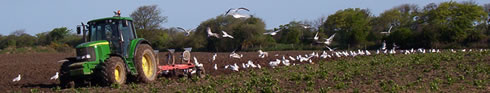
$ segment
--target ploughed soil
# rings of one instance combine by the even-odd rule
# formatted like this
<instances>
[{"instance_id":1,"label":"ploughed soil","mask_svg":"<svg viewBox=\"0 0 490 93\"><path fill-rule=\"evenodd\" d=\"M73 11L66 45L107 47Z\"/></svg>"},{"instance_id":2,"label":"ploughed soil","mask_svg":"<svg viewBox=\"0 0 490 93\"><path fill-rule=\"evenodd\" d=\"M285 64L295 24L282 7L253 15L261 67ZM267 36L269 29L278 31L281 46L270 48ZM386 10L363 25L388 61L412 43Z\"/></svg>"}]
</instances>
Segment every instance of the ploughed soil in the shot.
<instances>
[{"instance_id":1,"label":"ploughed soil","mask_svg":"<svg viewBox=\"0 0 490 93\"><path fill-rule=\"evenodd\" d=\"M273 76L272 81L277 80L282 80L278 84L290 91L299 91L310 90L307 88L315 88L323 91L323 86L332 86L324 90L339 89L346 89L339 91L335 90L331 92L352 92L362 90L366 92L399 91L404 91L409 92L414 91L434 90L451 91L455 90L464 91L477 91L488 92L489 87L488 83L488 79L477 77L487 77L487 67L490 60L490 56L487 54L470 55L471 58L465 58L467 54L460 56L451 55L423 56L415 56L403 57L409 55L403 55L399 54L398 57L380 57L386 59L375 59L380 56L373 56L373 58L363 58L371 60L367 68L363 68L354 62L348 64L340 62L319 66L324 62L329 62L335 60L351 59L355 60L359 58L347 57L335 57L324 59L317 57L312 58L312 63L307 62L291 61L291 64L301 65L302 64L313 64L305 66L303 70L308 69L312 69L317 72L326 69L333 71L325 73L326 79L317 79L305 78L310 74L302 74L310 71L293 71L292 76L300 76L299 80L294 78L284 79L276 78L281 76ZM33 53L29 54L0 54L0 85L0 91L5 92L15 92L44 91L53 92L58 91L59 80L50 80L50 77L59 71L62 62L57 62L67 57L73 57L76 53ZM192 57L196 57L198 62L204 65L207 76L216 77L212 80L226 78L230 80L241 80L229 78L251 78L242 76L226 77L228 75L238 75L229 69L224 69L225 65L231 65L236 64L240 66L240 72L244 72L253 70L258 68L252 68L242 69L242 63L246 63L250 60L255 64L260 64L263 69L273 72L277 70L282 71L291 71L280 68L271 69L268 62L285 57L287 60L291 56L310 54L313 52L320 53L323 51L268 51L268 57L262 58L258 57L259 52L236 52L244 56L239 59L230 57L230 52L217 53L216 61L211 60L214 53L208 52L192 52L191 62L195 61ZM179 78L174 76L169 79L162 79L168 77L160 77L157 82L149 84L138 84L135 86L132 84L123 85L122 88L135 87L153 87L168 88L171 90L178 89L182 86L186 86L185 90L191 86L197 86L211 82L208 80L198 81L193 85L182 85L187 83L181 83ZM122 92L120 90L108 87L100 87L88 86L90 91L117 92ZM161 66L167 64L167 58L168 52L161 52L157 54ZM229 88L233 88L234 84L226 84L221 86L212 86L220 92L224 89ZM412 60L416 63L402 63L390 58L404 58L404 60ZM180 63L181 51L173 54L176 59L176 63ZM12 82L13 78L17 77L18 73L22 75L22 79L18 82ZM300 80L306 80L316 86L312 87ZM368 71L357 71L360 72L371 72L369 73L354 73L358 70L370 70ZM175 82L168 84L160 84L163 82ZM215 64L218 66L218 70L213 69ZM141 91L154 91L145 88ZM399 67L398 65L410 66L408 67ZM354 78L341 78L348 77L350 75ZM455 81L453 78L462 78ZM352 70L351 74L345 74ZM341 82L348 80L345 84ZM461 57L459 58L449 58L451 57ZM299 66L295 68L300 68L304 66ZM448 72L442 70L452 70ZM322 76L322 74L314 74L316 75ZM457 82L452 85L451 82ZM324 66L329 68L321 68ZM322 84L314 84L316 82ZM329 51L328 54L333 54ZM459 62L457 64L452 62ZM312 66L307 68L306 66Z\"/></svg>"},{"instance_id":2,"label":"ploughed soil","mask_svg":"<svg viewBox=\"0 0 490 93\"><path fill-rule=\"evenodd\" d=\"M69 57L74 57L76 53L30 53L28 54L0 54L0 73L3 75L0 75L0 90L9 92L18 91L29 91L34 88L40 89L42 91L50 91L55 88L59 85L59 80L50 80L50 77L54 76L56 72L58 72L61 66L62 62L57 62L63 59ZM268 51L268 57L262 58L258 57L259 52L236 52L239 54L243 54L243 57L239 59L235 58L231 58L229 52L216 53L217 55L216 60L213 62L210 60L214 53L206 52L192 52L191 55L197 58L199 63L204 64L205 70L209 76L213 76L232 73L233 71L229 69L223 69L225 65L232 65L236 63L241 67L243 63L247 63L249 59L256 64L260 64L262 68L271 68L268 64L270 61L274 61L276 59L282 59L283 56L289 59L288 56L294 56L308 54L313 53L310 51ZM160 61L160 65L166 64L167 56L168 52L161 52L158 54ZM175 52L174 55L176 59L176 63L180 62L181 52ZM21 74L21 80L17 82L12 82L12 78L13 79L19 75L17 74ZM301 64L305 64L305 62L301 63L298 61L294 61L291 63ZM317 62L320 58L313 58L313 62ZM214 69L214 64L218 64L217 65L219 69L217 70ZM191 62L195 61L191 57ZM315 52L321 53L321 51L317 51Z\"/></svg>"}]
</instances>

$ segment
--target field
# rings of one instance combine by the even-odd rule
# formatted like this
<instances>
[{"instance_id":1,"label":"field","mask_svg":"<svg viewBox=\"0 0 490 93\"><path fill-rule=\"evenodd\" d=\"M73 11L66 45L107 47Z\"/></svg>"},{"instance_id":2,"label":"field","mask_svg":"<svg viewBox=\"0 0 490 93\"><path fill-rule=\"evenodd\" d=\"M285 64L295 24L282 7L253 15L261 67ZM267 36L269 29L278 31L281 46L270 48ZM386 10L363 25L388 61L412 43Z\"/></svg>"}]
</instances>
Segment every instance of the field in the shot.
<instances>
[{"instance_id":1,"label":"field","mask_svg":"<svg viewBox=\"0 0 490 93\"><path fill-rule=\"evenodd\" d=\"M197 57L198 61L204 64L207 74L207 78L184 78L170 77L172 78L161 77L155 82L148 84L129 83L124 85L114 85L106 87L91 86L69 89L61 89L56 86L60 83L56 80L49 80L59 69L61 64L57 61L70 56L74 56L74 53L47 53L25 54L4 54L0 55L0 63L2 76L0 78L0 90L7 92L40 92L44 91L51 92L99 92L103 91L108 92L299 92L413 92L483 92L489 92L490 88L489 82L490 60L490 54L488 51L482 52L461 52L453 53L446 51L439 53L412 54L408 55L399 54L393 55L379 55L348 57L343 57L339 58L335 57L325 59L321 58L313 58L313 63L294 61L295 66L283 66L272 68L268 65L270 61L277 59L282 59L282 56L292 56L309 54L314 51L271 51L268 57L262 59L257 56L258 52L237 52L244 55L241 59L230 58L228 53L218 53L216 61L212 62L208 61L214 53L200 52L193 52L192 55ZM263 67L242 69L238 73L229 69L224 69L225 65L246 63L249 60L259 64ZM17 82L10 82L19 73L23 75L21 81ZM165 59L166 52L159 52L161 62ZM218 70L213 69L215 63L218 65Z\"/></svg>"}]
</instances>

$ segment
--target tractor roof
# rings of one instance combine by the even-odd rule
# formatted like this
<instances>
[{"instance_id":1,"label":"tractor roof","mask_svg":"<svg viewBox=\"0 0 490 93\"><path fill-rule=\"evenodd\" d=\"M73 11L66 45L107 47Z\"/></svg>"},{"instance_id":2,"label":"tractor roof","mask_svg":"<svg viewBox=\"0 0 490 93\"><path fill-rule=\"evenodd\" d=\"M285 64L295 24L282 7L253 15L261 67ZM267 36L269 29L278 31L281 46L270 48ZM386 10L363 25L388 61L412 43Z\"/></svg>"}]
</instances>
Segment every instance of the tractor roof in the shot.
<instances>
[{"instance_id":1,"label":"tractor roof","mask_svg":"<svg viewBox=\"0 0 490 93\"><path fill-rule=\"evenodd\" d=\"M92 22L104 20L110 20L108 19L119 20L128 20L132 21L133 19L129 17L108 17L104 18L97 19L91 20L87 22Z\"/></svg>"}]
</instances>

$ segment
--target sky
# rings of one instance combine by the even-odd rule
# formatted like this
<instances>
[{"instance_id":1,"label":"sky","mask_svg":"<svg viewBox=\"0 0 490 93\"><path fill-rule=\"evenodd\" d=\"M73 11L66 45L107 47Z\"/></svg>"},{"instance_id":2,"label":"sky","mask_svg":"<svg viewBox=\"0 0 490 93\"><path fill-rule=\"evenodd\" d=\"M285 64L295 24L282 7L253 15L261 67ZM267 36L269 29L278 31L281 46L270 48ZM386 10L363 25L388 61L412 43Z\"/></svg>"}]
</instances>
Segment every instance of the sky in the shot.
<instances>
[{"instance_id":1,"label":"sky","mask_svg":"<svg viewBox=\"0 0 490 93\"><path fill-rule=\"evenodd\" d=\"M157 5L163 11L162 15L167 16L169 20L161 26L166 28L173 27L182 27L186 29L196 28L200 23L209 19L225 13L230 8L234 8L245 7L251 10L248 13L263 19L266 24L266 29L277 27L282 24L286 24L292 21L314 20L323 16L327 16L333 14L339 10L349 8L367 8L376 16L385 11L401 4L415 4L422 7L430 3L434 3L438 4L450 0L0 0L0 21L0 35L7 35L17 30L25 30L26 33L33 35L38 33L50 31L55 28L64 27L75 30L76 26L82 22L86 22L92 19L114 16L113 11L121 10L121 16L128 16L140 6L147 5ZM479 5L490 3L490 0L474 0ZM463 0L452 0L455 1L465 1Z\"/></svg>"}]
</instances>

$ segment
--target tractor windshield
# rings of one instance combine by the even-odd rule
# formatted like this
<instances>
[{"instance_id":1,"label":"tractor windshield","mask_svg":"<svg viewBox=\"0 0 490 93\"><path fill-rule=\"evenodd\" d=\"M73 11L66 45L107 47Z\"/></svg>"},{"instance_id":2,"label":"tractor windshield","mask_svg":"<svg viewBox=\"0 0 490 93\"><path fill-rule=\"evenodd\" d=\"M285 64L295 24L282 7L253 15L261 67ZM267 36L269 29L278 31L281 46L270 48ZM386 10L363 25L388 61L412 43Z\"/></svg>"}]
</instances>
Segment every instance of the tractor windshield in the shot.
<instances>
[{"instance_id":1,"label":"tractor windshield","mask_svg":"<svg viewBox=\"0 0 490 93\"><path fill-rule=\"evenodd\" d=\"M90 24L90 30L89 37L89 41L107 40L112 36L117 36L117 33L115 33L116 29L116 24L115 22L111 22L103 21L101 22L97 22Z\"/></svg>"},{"instance_id":2,"label":"tractor windshield","mask_svg":"<svg viewBox=\"0 0 490 93\"><path fill-rule=\"evenodd\" d=\"M104 21L94 22L90 24L90 30L89 37L89 41L108 40L110 40L111 36L114 39L119 39L120 35L124 36L122 37L123 41L126 41L131 40L135 38L134 32L131 30L133 29L132 26L131 21L116 20L114 21L110 20L106 20ZM120 30L123 33L119 33Z\"/></svg>"}]
</instances>

